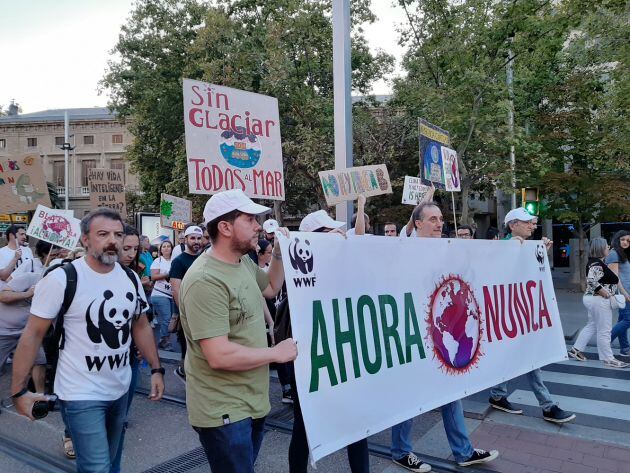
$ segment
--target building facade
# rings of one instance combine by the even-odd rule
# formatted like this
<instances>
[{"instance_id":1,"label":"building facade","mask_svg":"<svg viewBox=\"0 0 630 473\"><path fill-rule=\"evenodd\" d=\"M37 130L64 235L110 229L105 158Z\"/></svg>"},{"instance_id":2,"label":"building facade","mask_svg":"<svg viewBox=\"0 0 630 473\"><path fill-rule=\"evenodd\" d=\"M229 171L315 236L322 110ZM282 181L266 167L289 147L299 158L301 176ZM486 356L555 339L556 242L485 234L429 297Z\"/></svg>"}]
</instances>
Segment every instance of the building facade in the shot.
<instances>
[{"instance_id":1,"label":"building facade","mask_svg":"<svg viewBox=\"0 0 630 473\"><path fill-rule=\"evenodd\" d=\"M68 193L70 209L75 210L75 217L80 218L91 210L87 177L89 168L124 169L126 191L138 191L138 178L129 172L129 167L125 159L125 149L133 140L125 121L120 119L107 108L87 108L67 109L69 117L69 142L73 149L69 151L68 170L68 183L65 182L64 149L64 109L58 109L18 115L16 106L11 106L7 116L0 117L0 160L30 154L36 154L42 157L46 180L54 184L61 199Z\"/></svg>"}]
</instances>

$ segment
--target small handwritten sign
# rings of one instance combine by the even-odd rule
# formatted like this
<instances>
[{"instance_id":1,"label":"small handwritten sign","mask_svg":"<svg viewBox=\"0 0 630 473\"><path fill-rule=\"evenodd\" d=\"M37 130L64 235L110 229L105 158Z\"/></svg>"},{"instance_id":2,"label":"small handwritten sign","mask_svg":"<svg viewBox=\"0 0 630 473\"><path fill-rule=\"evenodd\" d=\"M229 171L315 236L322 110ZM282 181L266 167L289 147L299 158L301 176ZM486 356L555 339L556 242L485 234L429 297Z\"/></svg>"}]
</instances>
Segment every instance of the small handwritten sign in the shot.
<instances>
[{"instance_id":1,"label":"small handwritten sign","mask_svg":"<svg viewBox=\"0 0 630 473\"><path fill-rule=\"evenodd\" d=\"M392 193L392 189L388 172L385 164L381 164L336 170L322 171L318 173L326 201L329 206L332 206L342 202L355 199L362 194L367 197L384 194Z\"/></svg>"}]
</instances>

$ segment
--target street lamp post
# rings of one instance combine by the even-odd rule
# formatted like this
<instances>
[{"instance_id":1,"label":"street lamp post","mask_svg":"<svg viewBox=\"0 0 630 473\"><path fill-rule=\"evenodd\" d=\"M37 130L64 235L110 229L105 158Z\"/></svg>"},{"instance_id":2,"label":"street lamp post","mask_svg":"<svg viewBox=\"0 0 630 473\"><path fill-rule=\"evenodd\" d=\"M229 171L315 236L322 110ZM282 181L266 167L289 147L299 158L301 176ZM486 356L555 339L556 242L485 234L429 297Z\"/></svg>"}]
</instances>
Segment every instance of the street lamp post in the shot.
<instances>
[{"instance_id":1,"label":"street lamp post","mask_svg":"<svg viewBox=\"0 0 630 473\"><path fill-rule=\"evenodd\" d=\"M65 210L69 210L69 151L75 148L69 144L69 118L67 110L64 113L64 142L61 148L64 152L64 168L65 204L64 206Z\"/></svg>"},{"instance_id":2,"label":"street lamp post","mask_svg":"<svg viewBox=\"0 0 630 473\"><path fill-rule=\"evenodd\" d=\"M349 0L333 0L332 4L333 40L333 69L334 103L334 130L335 170L353 167L352 118L351 85L351 74L350 9ZM336 206L336 219L349 222L353 212L353 201L347 201Z\"/></svg>"}]
</instances>

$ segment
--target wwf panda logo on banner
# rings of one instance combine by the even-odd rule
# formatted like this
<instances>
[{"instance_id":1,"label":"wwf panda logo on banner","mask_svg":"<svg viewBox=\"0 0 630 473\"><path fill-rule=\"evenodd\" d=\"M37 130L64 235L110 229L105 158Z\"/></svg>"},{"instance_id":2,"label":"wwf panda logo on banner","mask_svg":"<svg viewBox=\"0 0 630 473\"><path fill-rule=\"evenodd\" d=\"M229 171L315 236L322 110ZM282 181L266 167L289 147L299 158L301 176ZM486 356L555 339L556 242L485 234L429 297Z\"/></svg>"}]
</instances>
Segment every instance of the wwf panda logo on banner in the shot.
<instances>
[{"instance_id":1,"label":"wwf panda logo on banner","mask_svg":"<svg viewBox=\"0 0 630 473\"><path fill-rule=\"evenodd\" d=\"M313 253L308 240L301 242L299 238L295 238L293 242L290 243L289 250L290 261L292 266L295 270L299 270L303 274L308 274L313 271L314 260Z\"/></svg>"}]
</instances>

